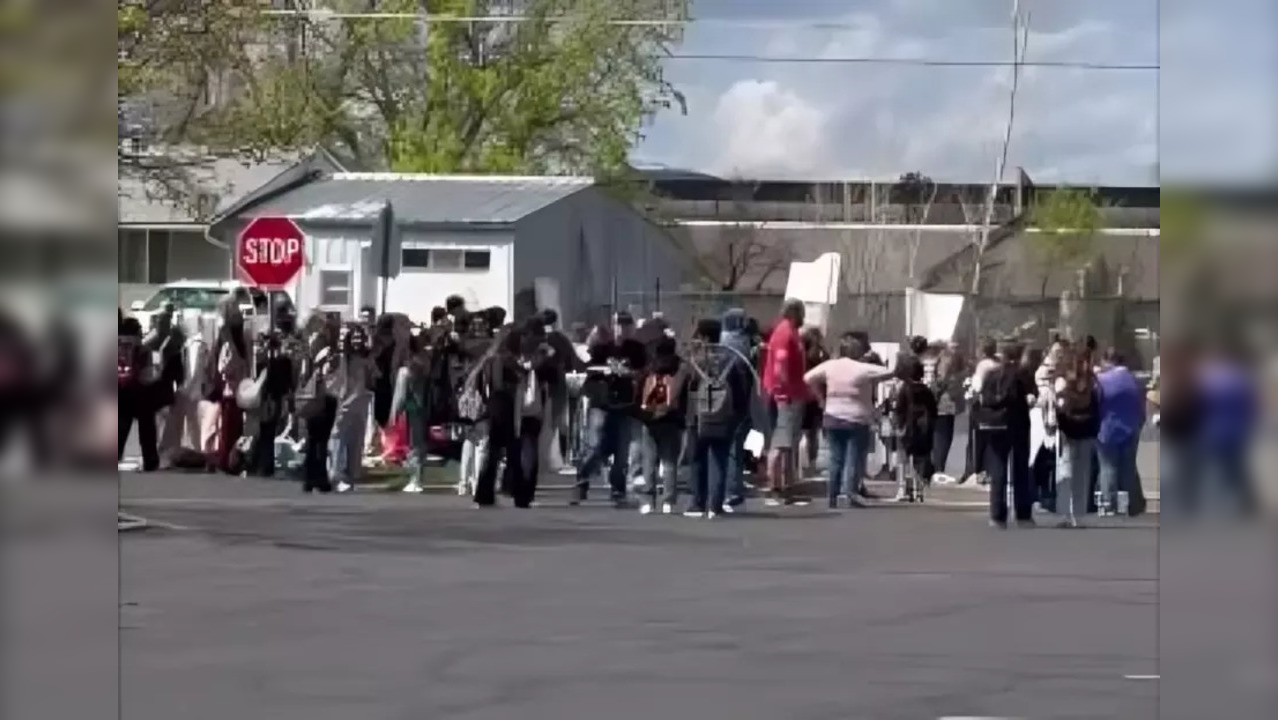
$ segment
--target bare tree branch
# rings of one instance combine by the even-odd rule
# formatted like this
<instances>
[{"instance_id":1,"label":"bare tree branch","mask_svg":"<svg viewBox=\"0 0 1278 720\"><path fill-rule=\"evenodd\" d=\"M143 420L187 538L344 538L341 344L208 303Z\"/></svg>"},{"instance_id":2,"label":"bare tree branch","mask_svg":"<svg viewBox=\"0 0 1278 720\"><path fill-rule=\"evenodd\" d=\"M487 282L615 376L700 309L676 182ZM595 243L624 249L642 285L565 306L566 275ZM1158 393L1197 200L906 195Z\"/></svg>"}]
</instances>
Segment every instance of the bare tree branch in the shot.
<instances>
[{"instance_id":1,"label":"bare tree branch","mask_svg":"<svg viewBox=\"0 0 1278 720\"><path fill-rule=\"evenodd\" d=\"M1016 103L1022 69L1025 60L1029 34L1029 13L1021 13L1021 0L1013 0L1012 25L1013 62L1011 68L1012 75L1007 120L1000 152L997 160L995 177L989 189L985 204L984 215L975 253L970 294L974 297L980 294L984 256L989 243L998 191L1002 184L1006 169L1016 116Z\"/></svg>"}]
</instances>

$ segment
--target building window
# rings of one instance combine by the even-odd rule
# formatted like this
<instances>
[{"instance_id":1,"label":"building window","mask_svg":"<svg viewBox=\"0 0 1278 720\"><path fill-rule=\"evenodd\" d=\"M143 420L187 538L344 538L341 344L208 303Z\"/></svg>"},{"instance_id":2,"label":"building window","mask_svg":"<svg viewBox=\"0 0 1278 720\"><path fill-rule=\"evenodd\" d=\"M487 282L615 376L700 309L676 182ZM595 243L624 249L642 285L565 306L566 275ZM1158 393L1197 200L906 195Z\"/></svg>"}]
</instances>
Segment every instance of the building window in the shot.
<instances>
[{"instance_id":1,"label":"building window","mask_svg":"<svg viewBox=\"0 0 1278 720\"><path fill-rule=\"evenodd\" d=\"M352 291L352 272L345 270L321 270L319 274L320 300L320 305L324 307L338 306L343 307L349 307L351 303Z\"/></svg>"},{"instance_id":2,"label":"building window","mask_svg":"<svg viewBox=\"0 0 1278 720\"><path fill-rule=\"evenodd\" d=\"M466 270L486 270L490 269L491 255L490 251L484 250L469 250L464 252L463 264Z\"/></svg>"},{"instance_id":3,"label":"building window","mask_svg":"<svg viewBox=\"0 0 1278 720\"><path fill-rule=\"evenodd\" d=\"M488 271L491 263L491 250L479 250L404 248L402 252L402 266L406 269L440 271Z\"/></svg>"},{"instance_id":4,"label":"building window","mask_svg":"<svg viewBox=\"0 0 1278 720\"><path fill-rule=\"evenodd\" d=\"M147 242L147 259L146 282L150 284L163 284L168 282L168 265L170 242L170 233L166 231L152 230L146 232Z\"/></svg>"},{"instance_id":5,"label":"building window","mask_svg":"<svg viewBox=\"0 0 1278 720\"><path fill-rule=\"evenodd\" d=\"M146 232L142 230L136 230L120 229L118 233L118 283L144 283L147 277L146 258Z\"/></svg>"},{"instance_id":6,"label":"building window","mask_svg":"<svg viewBox=\"0 0 1278 720\"><path fill-rule=\"evenodd\" d=\"M427 249L405 248L402 251L402 256L401 263L404 268L413 269L430 269L430 257L431 251Z\"/></svg>"},{"instance_id":7,"label":"building window","mask_svg":"<svg viewBox=\"0 0 1278 720\"><path fill-rule=\"evenodd\" d=\"M131 229L118 229L118 282L160 285L169 281L170 232L163 230Z\"/></svg>"}]
</instances>

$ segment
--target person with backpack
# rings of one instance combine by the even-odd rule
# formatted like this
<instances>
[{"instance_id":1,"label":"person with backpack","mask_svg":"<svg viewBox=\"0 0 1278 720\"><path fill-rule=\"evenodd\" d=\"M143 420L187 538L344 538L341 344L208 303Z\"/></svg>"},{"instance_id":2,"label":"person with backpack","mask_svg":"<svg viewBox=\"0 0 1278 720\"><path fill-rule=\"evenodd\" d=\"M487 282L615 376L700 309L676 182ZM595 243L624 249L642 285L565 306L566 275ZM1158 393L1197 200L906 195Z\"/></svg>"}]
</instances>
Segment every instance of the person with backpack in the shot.
<instances>
[{"instance_id":1,"label":"person with backpack","mask_svg":"<svg viewBox=\"0 0 1278 720\"><path fill-rule=\"evenodd\" d=\"M184 392L190 380L188 369L187 347L188 323L183 316L166 318L158 323L149 345L154 351L153 359L160 369L160 377L156 385L155 404L159 412L159 451L162 463L168 467L173 467L179 459L183 436L187 429L189 418L194 425L198 420L195 414L196 399L192 399Z\"/></svg>"},{"instance_id":2,"label":"person with backpack","mask_svg":"<svg viewBox=\"0 0 1278 720\"><path fill-rule=\"evenodd\" d=\"M1033 526L1033 495L1028 480L1030 474L1013 472L1010 466L1014 443L1019 435L1021 418L1028 415L1028 398L1032 396L1033 387L1027 387L1024 374L1019 367L1023 351L1018 345L1011 345L1001 353L1000 362L981 379L973 412L973 419L978 437L977 444L984 449L979 469L989 480L990 523L997 528L1007 528L1009 511L1007 499L1010 478L1015 520L1021 526Z\"/></svg>"},{"instance_id":3,"label":"person with backpack","mask_svg":"<svg viewBox=\"0 0 1278 720\"><path fill-rule=\"evenodd\" d=\"M822 425L825 432L829 460L827 492L828 508L838 510L840 495L845 493L851 506L861 506L861 501L857 489L857 478L863 478L872 444L876 385L891 378L893 372L881 365L865 362L866 347L854 333L845 333L840 339L837 358L825 361L807 372L803 379L823 401Z\"/></svg>"},{"instance_id":4,"label":"person with backpack","mask_svg":"<svg viewBox=\"0 0 1278 720\"><path fill-rule=\"evenodd\" d=\"M642 379L639 410L639 418L644 427L642 457L643 474L646 482L641 492L645 497L640 507L640 514L650 514L656 509L659 495L661 501L660 510L662 514L672 514L678 499L678 466L682 450L692 372L677 354L677 342L671 337L662 337L653 343L650 363Z\"/></svg>"},{"instance_id":5,"label":"person with backpack","mask_svg":"<svg viewBox=\"0 0 1278 720\"><path fill-rule=\"evenodd\" d=\"M118 423L118 461L122 461L127 442L135 423L138 430L138 438L142 455L142 472L153 472L159 469L160 460L157 442L156 411L152 387L159 377L158 369L152 363L151 352L144 347L142 326L135 318L129 317L120 322L117 346Z\"/></svg>"},{"instance_id":6,"label":"person with backpack","mask_svg":"<svg viewBox=\"0 0 1278 720\"><path fill-rule=\"evenodd\" d=\"M238 474L232 462L236 446L243 434L244 426L244 414L237 401L236 391L241 381L250 375L250 349L245 327L244 317L234 299L228 296L219 306L220 325L210 370L210 395L205 398L217 407L211 419L216 439L213 443L213 452L208 460L210 468L230 474ZM202 417L202 429L206 422Z\"/></svg>"},{"instance_id":7,"label":"person with backpack","mask_svg":"<svg viewBox=\"0 0 1278 720\"><path fill-rule=\"evenodd\" d=\"M477 507L486 508L496 506L496 477L500 463L505 462L503 486L516 508L530 508L535 499L540 462L539 445L542 423L549 405L549 389L545 378L550 356L544 345L544 328L536 317L507 331L500 340L496 352L486 359L476 383L487 403L486 411L490 444L478 477L474 500Z\"/></svg>"},{"instance_id":8,"label":"person with backpack","mask_svg":"<svg viewBox=\"0 0 1278 720\"><path fill-rule=\"evenodd\" d=\"M922 502L924 495L924 486L929 483L933 473L931 458L938 412L936 396L924 381L926 374L922 358L911 354L899 359L896 374L900 382L891 411L893 415L893 425L900 430L897 438L902 456L899 469L897 499L906 502Z\"/></svg>"},{"instance_id":9,"label":"person with backpack","mask_svg":"<svg viewBox=\"0 0 1278 720\"><path fill-rule=\"evenodd\" d=\"M1053 389L1055 426L1057 435L1055 511L1059 519L1058 527L1080 528L1079 518L1087 513L1089 484L1096 441L1100 426L1100 396L1090 357L1084 352L1072 352L1066 349L1057 357L1057 374Z\"/></svg>"},{"instance_id":10,"label":"person with backpack","mask_svg":"<svg viewBox=\"0 0 1278 720\"><path fill-rule=\"evenodd\" d=\"M274 476L276 465L276 440L287 418L288 402L294 391L295 373L291 358L284 352L281 338L277 330L274 334L265 334L260 337L255 349L257 356L255 365L265 373L259 406L251 413L255 422L254 437L246 462L246 471L249 476L267 478Z\"/></svg>"},{"instance_id":11,"label":"person with backpack","mask_svg":"<svg viewBox=\"0 0 1278 720\"><path fill-rule=\"evenodd\" d=\"M712 519L726 512L733 512L728 504L731 487L731 451L737 429L749 418L751 398L755 387L753 374L737 354L720 345L722 326L718 319L702 319L695 330L688 364L694 373L689 388L689 421L692 425L693 499L683 516Z\"/></svg>"},{"instance_id":12,"label":"person with backpack","mask_svg":"<svg viewBox=\"0 0 1278 720\"><path fill-rule=\"evenodd\" d=\"M746 468L749 463L746 447L747 440L752 430L766 431L768 424L765 416L767 411L760 393L761 389L756 369L759 351L757 321L748 317L742 308L733 308L726 311L721 318L721 346L745 365L751 379L749 405L741 416L741 421L733 434L729 462L729 487L725 510L730 513L743 505L748 494L745 479ZM690 438L689 448L695 443L695 438Z\"/></svg>"}]
</instances>

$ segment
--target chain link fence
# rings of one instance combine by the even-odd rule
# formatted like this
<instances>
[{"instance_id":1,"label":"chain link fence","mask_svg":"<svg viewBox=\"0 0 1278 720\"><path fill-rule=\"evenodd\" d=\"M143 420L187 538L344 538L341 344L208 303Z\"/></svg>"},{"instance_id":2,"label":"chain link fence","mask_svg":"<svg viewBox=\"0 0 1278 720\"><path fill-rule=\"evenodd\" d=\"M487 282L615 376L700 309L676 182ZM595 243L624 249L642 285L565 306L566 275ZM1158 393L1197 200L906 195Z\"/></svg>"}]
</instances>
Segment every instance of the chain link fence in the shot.
<instances>
[{"instance_id":1,"label":"chain link fence","mask_svg":"<svg viewBox=\"0 0 1278 720\"><path fill-rule=\"evenodd\" d=\"M973 353L983 338L1017 341L1044 348L1058 334L1081 342L1087 335L1095 338L1099 347L1115 347L1124 352L1136 369L1149 369L1157 355L1157 342L1160 332L1160 302L1116 297L1102 297L1070 300L1063 303L1060 298L981 297L966 303L954 339L967 354ZM658 309L679 333L689 332L699 318L722 316L729 309L740 308L766 328L774 322L785 300L782 293L741 291L682 291L619 298L618 306L642 318ZM907 331L907 303L905 290L890 292L843 294L828 318L827 331L833 335L850 329L867 332L873 340L887 342L904 338Z\"/></svg>"}]
</instances>

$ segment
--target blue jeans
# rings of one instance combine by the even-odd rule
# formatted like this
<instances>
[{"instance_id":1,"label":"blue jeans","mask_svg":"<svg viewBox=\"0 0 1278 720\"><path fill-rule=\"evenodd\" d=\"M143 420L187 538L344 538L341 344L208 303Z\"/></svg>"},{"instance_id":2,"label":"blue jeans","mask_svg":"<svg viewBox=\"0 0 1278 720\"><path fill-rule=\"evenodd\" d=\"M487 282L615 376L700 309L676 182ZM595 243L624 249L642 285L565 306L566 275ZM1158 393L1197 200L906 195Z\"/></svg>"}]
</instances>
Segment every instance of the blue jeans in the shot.
<instances>
[{"instance_id":1,"label":"blue jeans","mask_svg":"<svg viewBox=\"0 0 1278 720\"><path fill-rule=\"evenodd\" d=\"M1215 497L1210 498L1219 504L1223 509L1232 514L1247 514L1254 510L1257 503L1256 493L1250 476L1249 457L1249 447L1245 444L1236 444L1231 446L1213 447L1206 447L1201 454L1201 469L1205 478L1209 479Z\"/></svg>"},{"instance_id":2,"label":"blue jeans","mask_svg":"<svg viewBox=\"0 0 1278 720\"><path fill-rule=\"evenodd\" d=\"M600 472L604 463L611 457L612 462L609 472L610 497L615 500L625 499L627 492L628 466L631 443L631 433L635 420L626 413L592 408L587 416L587 446L584 458L578 468L578 475L575 493L577 499L585 499L592 479Z\"/></svg>"},{"instance_id":3,"label":"blue jeans","mask_svg":"<svg viewBox=\"0 0 1278 720\"><path fill-rule=\"evenodd\" d=\"M735 507L744 503L747 495L747 490L745 484L745 465L746 453L745 446L746 440L751 430L751 423L747 421L740 424L733 432L729 450L727 503Z\"/></svg>"},{"instance_id":4,"label":"blue jeans","mask_svg":"<svg viewBox=\"0 0 1278 720\"><path fill-rule=\"evenodd\" d=\"M694 453L694 474L693 501L690 510L696 512L722 512L726 500L729 480L731 437L719 437L709 438L699 437L696 441Z\"/></svg>"},{"instance_id":5,"label":"blue jeans","mask_svg":"<svg viewBox=\"0 0 1278 720\"><path fill-rule=\"evenodd\" d=\"M1070 439L1058 434L1059 448L1056 459L1056 479L1055 510L1064 520L1075 521L1087 514L1092 462L1095 450L1095 438Z\"/></svg>"},{"instance_id":6,"label":"blue jeans","mask_svg":"<svg viewBox=\"0 0 1278 720\"><path fill-rule=\"evenodd\" d=\"M844 427L825 429L827 450L829 458L828 500L831 505L835 505L840 494L846 492L850 496L855 494L858 480L864 477L868 455L873 440L871 428L867 425L855 424Z\"/></svg>"},{"instance_id":7,"label":"blue jeans","mask_svg":"<svg viewBox=\"0 0 1278 720\"><path fill-rule=\"evenodd\" d=\"M1117 496L1120 491L1134 493L1134 489L1139 483L1137 472L1137 453L1139 442L1138 436L1124 441L1111 443L1097 443L1099 465L1098 482L1098 492L1102 495L1098 509L1113 511L1117 509Z\"/></svg>"},{"instance_id":8,"label":"blue jeans","mask_svg":"<svg viewBox=\"0 0 1278 720\"><path fill-rule=\"evenodd\" d=\"M684 429L676 426L658 424L645 427L642 436L642 458L641 469L646 482L646 487L642 492L648 496L651 502L655 503L660 493L664 502L674 504L678 497L678 468L684 435Z\"/></svg>"}]
</instances>

